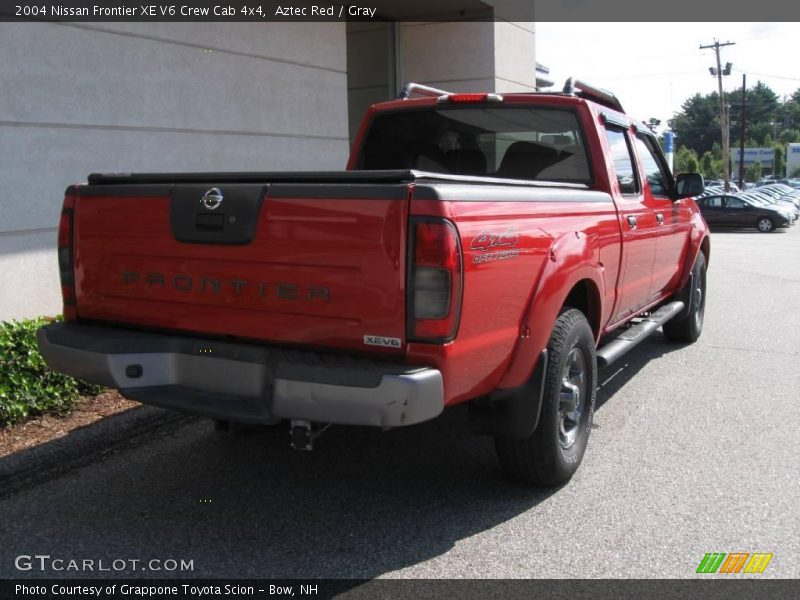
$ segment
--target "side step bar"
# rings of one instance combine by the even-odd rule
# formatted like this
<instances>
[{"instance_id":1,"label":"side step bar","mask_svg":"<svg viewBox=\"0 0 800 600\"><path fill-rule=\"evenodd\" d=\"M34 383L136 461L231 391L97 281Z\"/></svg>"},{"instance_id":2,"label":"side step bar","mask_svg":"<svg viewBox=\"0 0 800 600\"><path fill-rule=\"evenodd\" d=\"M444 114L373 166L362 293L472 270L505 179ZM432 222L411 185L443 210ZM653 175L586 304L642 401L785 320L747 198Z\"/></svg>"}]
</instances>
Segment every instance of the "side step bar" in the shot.
<instances>
[{"instance_id":1,"label":"side step bar","mask_svg":"<svg viewBox=\"0 0 800 600\"><path fill-rule=\"evenodd\" d=\"M597 363L600 368L606 367L614 362L627 352L652 335L659 327L679 314L685 307L684 301L674 301L665 305L636 325L630 328L602 347L597 350Z\"/></svg>"}]
</instances>

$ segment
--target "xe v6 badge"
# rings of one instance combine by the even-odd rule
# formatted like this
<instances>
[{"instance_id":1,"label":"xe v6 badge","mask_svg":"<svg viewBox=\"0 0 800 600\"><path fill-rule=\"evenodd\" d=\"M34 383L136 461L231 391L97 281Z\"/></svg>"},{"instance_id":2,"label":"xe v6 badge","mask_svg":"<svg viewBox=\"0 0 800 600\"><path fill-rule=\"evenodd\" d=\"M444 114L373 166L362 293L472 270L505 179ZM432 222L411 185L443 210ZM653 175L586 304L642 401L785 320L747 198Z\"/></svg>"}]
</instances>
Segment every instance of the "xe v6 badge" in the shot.
<instances>
[{"instance_id":1,"label":"xe v6 badge","mask_svg":"<svg viewBox=\"0 0 800 600\"><path fill-rule=\"evenodd\" d=\"M223 200L223 195L220 189L215 187L210 189L202 196L201 201L205 208L209 210L214 210L219 207Z\"/></svg>"},{"instance_id":2,"label":"xe v6 badge","mask_svg":"<svg viewBox=\"0 0 800 600\"><path fill-rule=\"evenodd\" d=\"M363 337L363 343L367 345L394 348L401 348L401 342L400 338L395 338L379 336L365 335Z\"/></svg>"}]
</instances>

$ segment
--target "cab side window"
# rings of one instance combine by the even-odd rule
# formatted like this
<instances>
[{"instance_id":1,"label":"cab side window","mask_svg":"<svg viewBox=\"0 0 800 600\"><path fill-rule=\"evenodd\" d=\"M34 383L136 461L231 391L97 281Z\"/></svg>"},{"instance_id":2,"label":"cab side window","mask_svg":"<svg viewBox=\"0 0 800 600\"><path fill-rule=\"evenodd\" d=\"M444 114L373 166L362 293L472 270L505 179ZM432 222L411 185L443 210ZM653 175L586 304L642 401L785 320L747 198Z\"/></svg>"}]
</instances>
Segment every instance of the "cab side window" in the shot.
<instances>
[{"instance_id":1,"label":"cab side window","mask_svg":"<svg viewBox=\"0 0 800 600\"><path fill-rule=\"evenodd\" d=\"M653 146L656 142L649 136L638 134L635 137L636 150L642 162L644 173L653 196L666 197L670 197L670 188L671 178L666 168L666 166Z\"/></svg>"},{"instance_id":2,"label":"cab side window","mask_svg":"<svg viewBox=\"0 0 800 600\"><path fill-rule=\"evenodd\" d=\"M716 209L722 208L723 204L721 196L711 196L702 199L702 202L701 206L708 208L718 208Z\"/></svg>"},{"instance_id":3,"label":"cab side window","mask_svg":"<svg viewBox=\"0 0 800 600\"><path fill-rule=\"evenodd\" d=\"M635 194L639 192L639 187L630 145L628 137L622 129L607 127L606 132L607 141L609 146L613 163L621 193L625 195Z\"/></svg>"}]
</instances>

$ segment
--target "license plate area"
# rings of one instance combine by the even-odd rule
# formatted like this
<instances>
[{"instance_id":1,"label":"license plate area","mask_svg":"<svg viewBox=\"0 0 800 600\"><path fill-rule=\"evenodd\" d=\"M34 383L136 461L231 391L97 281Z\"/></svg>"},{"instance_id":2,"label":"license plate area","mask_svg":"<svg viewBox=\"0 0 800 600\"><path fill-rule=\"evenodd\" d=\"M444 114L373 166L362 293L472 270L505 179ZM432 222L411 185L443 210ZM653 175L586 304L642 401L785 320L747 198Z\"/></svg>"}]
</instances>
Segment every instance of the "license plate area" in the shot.
<instances>
[{"instance_id":1,"label":"license plate area","mask_svg":"<svg viewBox=\"0 0 800 600\"><path fill-rule=\"evenodd\" d=\"M234 184L190 184L174 186L170 201L170 221L172 232L176 240L185 243L240 245L248 244L254 239L261 207L269 186L264 185Z\"/></svg>"}]
</instances>

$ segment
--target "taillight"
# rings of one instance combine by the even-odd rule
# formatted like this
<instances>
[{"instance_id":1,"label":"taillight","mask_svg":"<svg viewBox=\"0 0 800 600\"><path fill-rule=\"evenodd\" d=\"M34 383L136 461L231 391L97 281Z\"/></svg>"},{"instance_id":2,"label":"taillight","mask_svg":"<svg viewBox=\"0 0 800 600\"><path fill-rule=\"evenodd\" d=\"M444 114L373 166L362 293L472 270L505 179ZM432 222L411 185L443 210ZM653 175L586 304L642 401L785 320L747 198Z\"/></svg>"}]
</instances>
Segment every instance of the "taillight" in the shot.
<instances>
[{"instance_id":1,"label":"taillight","mask_svg":"<svg viewBox=\"0 0 800 600\"><path fill-rule=\"evenodd\" d=\"M493 93L456 93L452 94L445 94L437 98L437 103L453 103L457 104L462 103L467 103L502 102L503 98L501 95Z\"/></svg>"},{"instance_id":2,"label":"taillight","mask_svg":"<svg viewBox=\"0 0 800 600\"><path fill-rule=\"evenodd\" d=\"M410 232L409 258L408 315L408 328L407 337L411 341L442 343L455 339L459 322L461 303L463 273L461 248L457 230L451 222L444 219L429 217L412 217Z\"/></svg>"},{"instance_id":3,"label":"taillight","mask_svg":"<svg viewBox=\"0 0 800 600\"><path fill-rule=\"evenodd\" d=\"M63 315L65 321L73 321L77 319L75 288L74 279L73 224L75 192L74 188L68 188L64 197L58 231L58 262L63 304Z\"/></svg>"}]
</instances>

